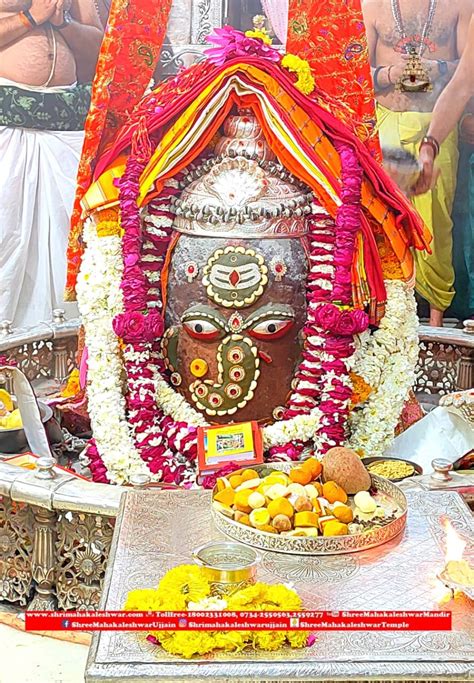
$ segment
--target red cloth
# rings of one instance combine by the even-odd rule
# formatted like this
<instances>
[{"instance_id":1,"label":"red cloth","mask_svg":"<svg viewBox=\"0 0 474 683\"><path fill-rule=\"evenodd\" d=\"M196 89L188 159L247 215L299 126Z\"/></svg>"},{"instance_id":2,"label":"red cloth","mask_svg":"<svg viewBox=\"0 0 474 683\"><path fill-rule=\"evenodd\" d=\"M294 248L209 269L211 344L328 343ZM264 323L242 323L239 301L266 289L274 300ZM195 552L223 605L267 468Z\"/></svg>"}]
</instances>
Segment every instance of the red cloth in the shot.
<instances>
[{"instance_id":1,"label":"red cloth","mask_svg":"<svg viewBox=\"0 0 474 683\"><path fill-rule=\"evenodd\" d=\"M172 0L113 0L93 82L91 104L85 126L85 138L78 172L76 196L72 217L68 253L68 275L66 287L66 299L75 299L75 285L83 250L80 241L80 235L82 230L80 201L91 182L95 162L107 143L114 139L136 105L142 97L153 75L165 35Z\"/></svg>"},{"instance_id":2,"label":"red cloth","mask_svg":"<svg viewBox=\"0 0 474 683\"><path fill-rule=\"evenodd\" d=\"M360 0L327 0L316 2L312 0L289 0L289 13L287 51L308 61L312 68L319 89L336 100L337 106L335 112L338 117L355 130L360 139L364 140L375 157L380 160L380 148L378 138L375 132L375 100L369 60L367 42Z\"/></svg>"}]
</instances>

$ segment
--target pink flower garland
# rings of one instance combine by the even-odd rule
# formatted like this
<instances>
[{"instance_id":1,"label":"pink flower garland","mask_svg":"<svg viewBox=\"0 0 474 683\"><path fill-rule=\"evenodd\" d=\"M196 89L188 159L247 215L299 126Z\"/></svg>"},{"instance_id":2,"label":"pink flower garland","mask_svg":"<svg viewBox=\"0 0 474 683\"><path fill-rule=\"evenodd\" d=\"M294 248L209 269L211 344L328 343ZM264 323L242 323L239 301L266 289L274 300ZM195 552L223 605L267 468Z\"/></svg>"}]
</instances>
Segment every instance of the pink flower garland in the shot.
<instances>
[{"instance_id":1,"label":"pink flower garland","mask_svg":"<svg viewBox=\"0 0 474 683\"><path fill-rule=\"evenodd\" d=\"M346 363L347 359L354 353L353 336L367 329L369 321L368 315L363 311L355 309L347 310L340 308L352 305L352 291L351 272L355 249L356 236L360 229L361 189L363 172L354 150L348 144L334 143L341 157L342 180L341 203L336 218L334 261L335 270L332 297L333 303L320 304L315 312L315 323L324 339L321 357L321 400L319 407L323 414L317 436L322 439L321 452L326 452L331 446L342 445L346 437L346 428L352 390Z\"/></svg>"}]
</instances>

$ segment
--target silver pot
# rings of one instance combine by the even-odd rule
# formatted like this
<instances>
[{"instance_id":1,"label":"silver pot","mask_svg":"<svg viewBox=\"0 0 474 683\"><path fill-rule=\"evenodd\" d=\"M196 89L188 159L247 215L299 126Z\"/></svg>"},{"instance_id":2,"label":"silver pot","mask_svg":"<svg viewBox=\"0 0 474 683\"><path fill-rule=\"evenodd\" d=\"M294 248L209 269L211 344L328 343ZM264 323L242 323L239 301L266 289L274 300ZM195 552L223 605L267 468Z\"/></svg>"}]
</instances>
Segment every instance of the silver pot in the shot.
<instances>
[{"instance_id":1,"label":"silver pot","mask_svg":"<svg viewBox=\"0 0 474 683\"><path fill-rule=\"evenodd\" d=\"M28 442L23 428L17 429L0 429L0 453L7 454L17 454L29 450ZM50 444L59 443L63 440L61 429L58 423L54 417L52 409L46 404L39 400L37 401L42 421Z\"/></svg>"}]
</instances>

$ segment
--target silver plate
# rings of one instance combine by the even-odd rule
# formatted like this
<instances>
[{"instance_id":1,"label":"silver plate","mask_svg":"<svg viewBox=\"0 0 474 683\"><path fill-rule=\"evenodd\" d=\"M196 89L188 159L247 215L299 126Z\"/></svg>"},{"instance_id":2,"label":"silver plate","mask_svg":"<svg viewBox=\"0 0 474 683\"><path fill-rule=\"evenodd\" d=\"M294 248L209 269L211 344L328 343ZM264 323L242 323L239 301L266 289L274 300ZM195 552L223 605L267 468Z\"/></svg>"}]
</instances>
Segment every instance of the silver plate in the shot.
<instances>
[{"instance_id":1,"label":"silver plate","mask_svg":"<svg viewBox=\"0 0 474 683\"><path fill-rule=\"evenodd\" d=\"M227 517L223 513L212 509L213 519L217 528L227 536L242 543L264 550L289 554L312 555L330 555L351 553L369 549L383 544L398 536L405 529L407 513L407 501L405 495L399 487L387 479L375 475L371 475L373 483L377 490L383 493L398 507L401 512L400 516L391 522L380 528L366 531L362 533L344 536L292 537L284 536L258 530L235 521Z\"/></svg>"}]
</instances>

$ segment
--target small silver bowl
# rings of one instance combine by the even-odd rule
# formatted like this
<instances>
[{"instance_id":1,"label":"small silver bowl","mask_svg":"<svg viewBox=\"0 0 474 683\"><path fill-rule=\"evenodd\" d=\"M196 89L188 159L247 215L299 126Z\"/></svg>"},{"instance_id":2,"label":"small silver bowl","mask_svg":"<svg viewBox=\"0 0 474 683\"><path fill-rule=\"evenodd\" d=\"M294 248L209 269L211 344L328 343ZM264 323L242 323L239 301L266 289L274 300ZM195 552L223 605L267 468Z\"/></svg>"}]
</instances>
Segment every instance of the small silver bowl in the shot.
<instances>
[{"instance_id":1,"label":"small silver bowl","mask_svg":"<svg viewBox=\"0 0 474 683\"><path fill-rule=\"evenodd\" d=\"M212 595L229 595L242 588L255 583L258 564L261 560L261 555L254 549L237 543L223 541L225 542L214 542L201 546L193 551L192 555L195 562L202 567L211 585Z\"/></svg>"}]
</instances>

